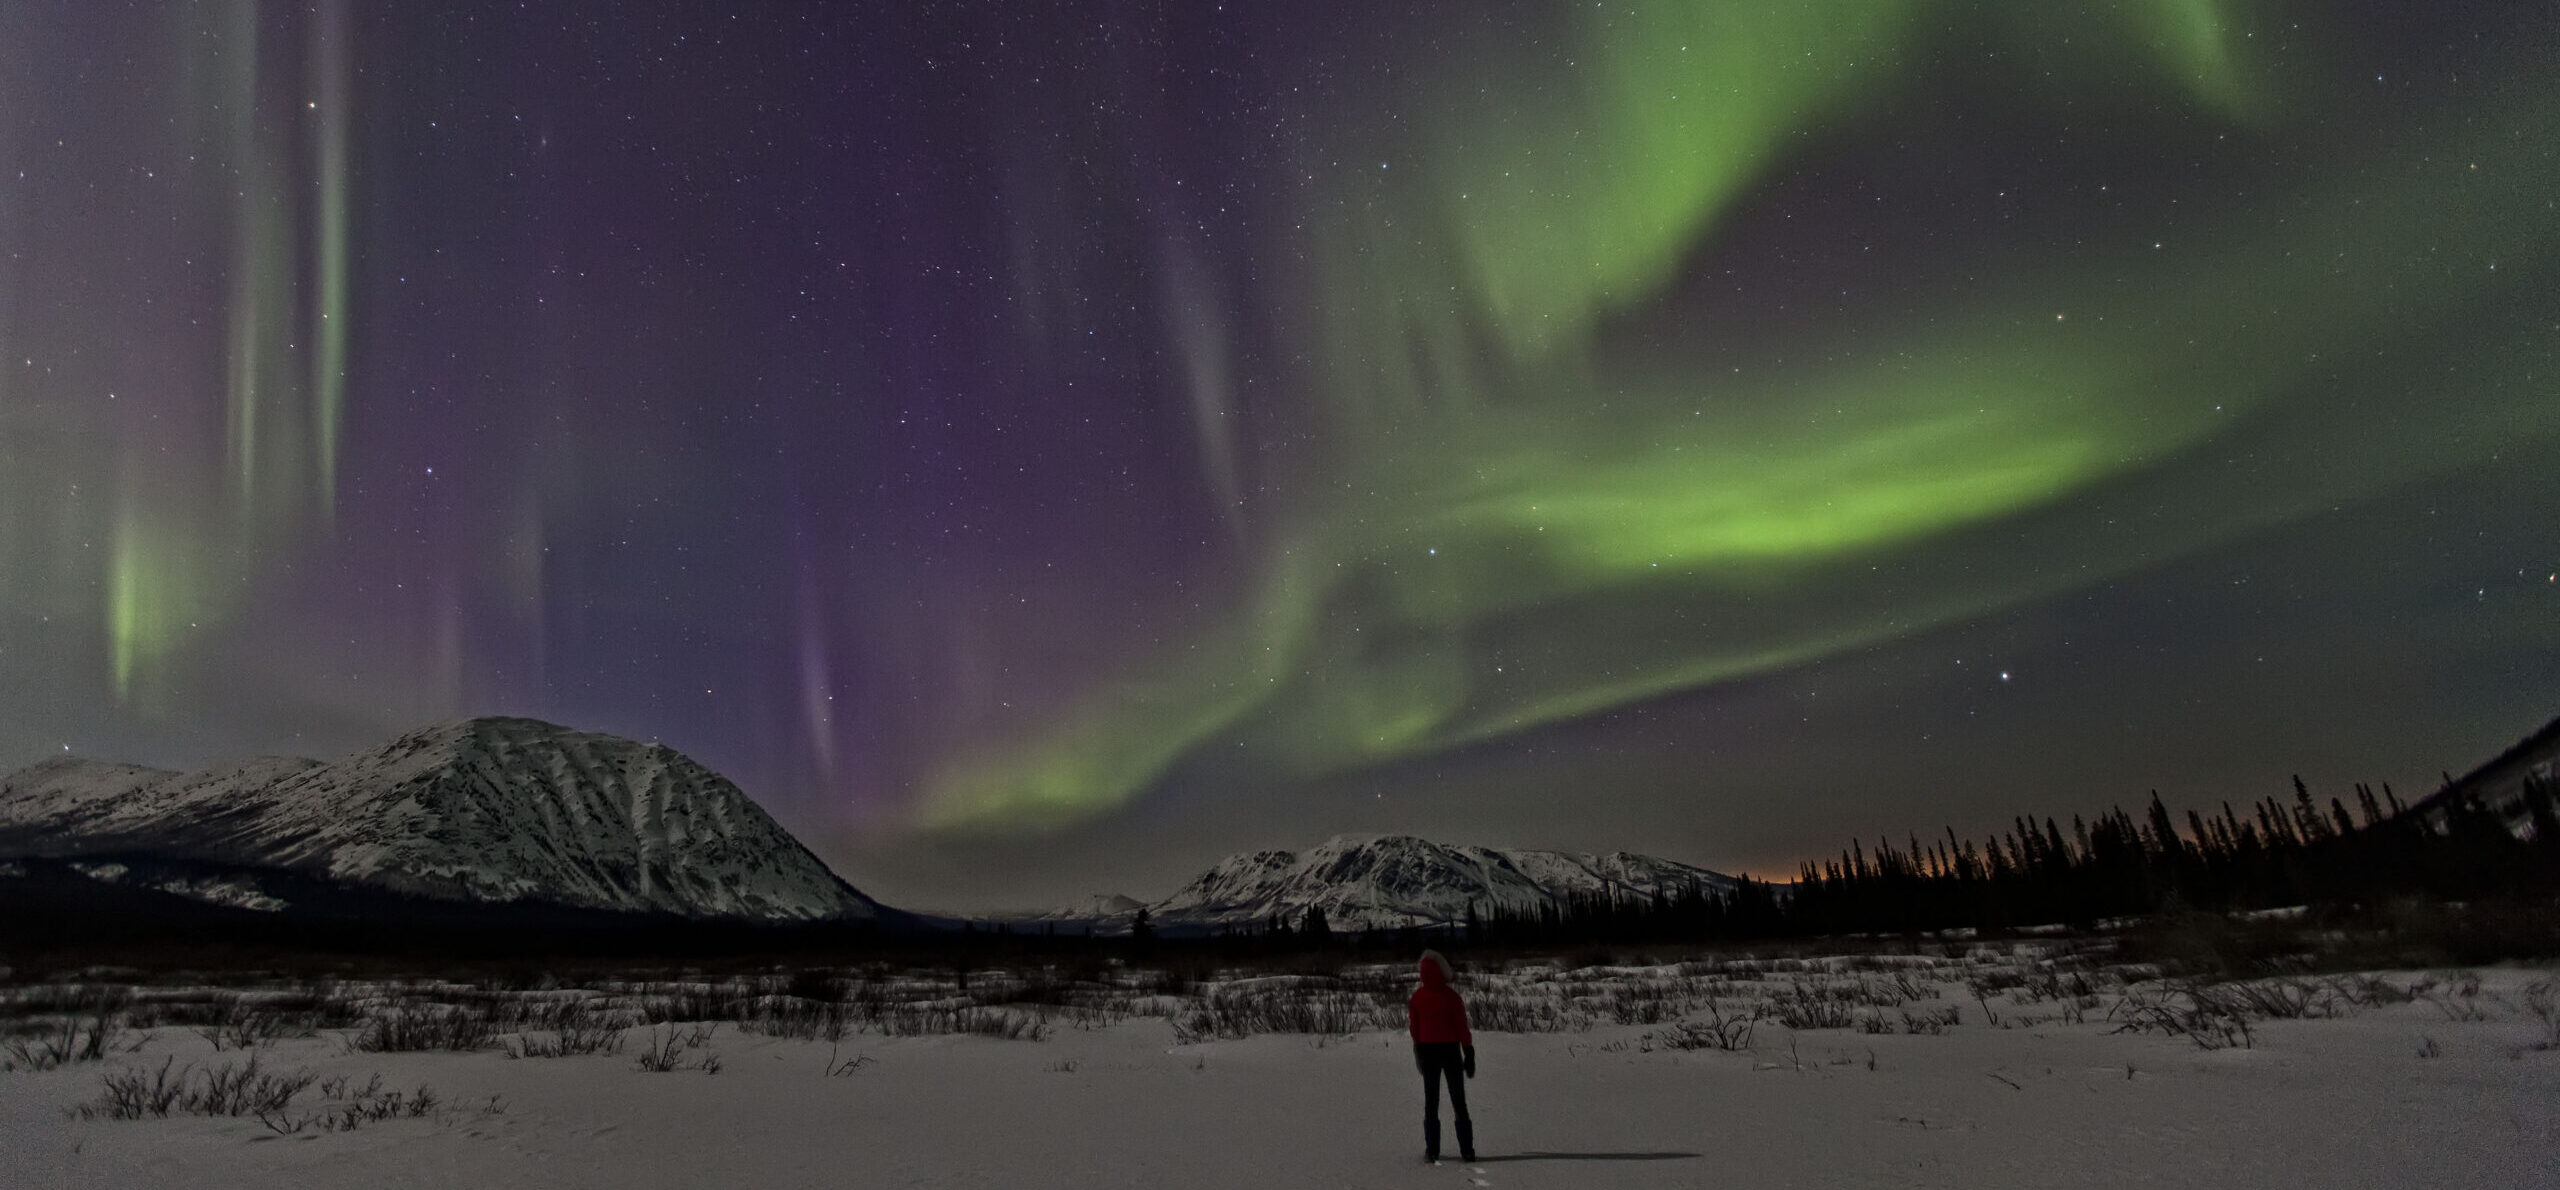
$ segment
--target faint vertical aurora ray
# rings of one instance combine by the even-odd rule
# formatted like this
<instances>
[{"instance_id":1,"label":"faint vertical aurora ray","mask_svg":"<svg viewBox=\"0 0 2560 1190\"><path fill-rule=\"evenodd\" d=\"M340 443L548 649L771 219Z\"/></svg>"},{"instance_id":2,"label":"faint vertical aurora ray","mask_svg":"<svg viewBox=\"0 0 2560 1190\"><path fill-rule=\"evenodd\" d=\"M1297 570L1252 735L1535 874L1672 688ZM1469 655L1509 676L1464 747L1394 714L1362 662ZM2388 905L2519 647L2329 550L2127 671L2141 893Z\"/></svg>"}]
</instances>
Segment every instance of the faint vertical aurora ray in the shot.
<instances>
[{"instance_id":1,"label":"faint vertical aurora ray","mask_svg":"<svg viewBox=\"0 0 2560 1190\"><path fill-rule=\"evenodd\" d=\"M274 431L266 404L281 338L280 311L272 307L289 276L279 268L285 225L275 208L274 159L259 120L260 27L255 5L248 0L234 0L211 14L199 9L172 16L187 77L200 84L180 91L180 122L213 132L215 179L197 198L223 214L229 241L213 255L223 258L220 462L211 471L216 493L199 492L187 472L149 463L129 445L118 460L117 502L102 589L112 688L118 703L133 705L145 667L178 647L178 628L229 583L219 581L208 565L215 558L246 575L246 542L252 539L267 491L259 470L272 462L262 445Z\"/></svg>"},{"instance_id":2,"label":"faint vertical aurora ray","mask_svg":"<svg viewBox=\"0 0 2560 1190\"><path fill-rule=\"evenodd\" d=\"M277 153L260 113L261 32L255 5L244 0L231 4L220 102L230 116L226 152L238 183L233 192L230 286L227 310L229 493L235 517L245 526L255 527L268 491L260 470L271 462L263 441L274 432L267 407L275 388L286 285L290 277L284 205L289 199L277 182Z\"/></svg>"},{"instance_id":3,"label":"faint vertical aurora ray","mask_svg":"<svg viewBox=\"0 0 2560 1190\"><path fill-rule=\"evenodd\" d=\"M341 424L348 310L347 109L351 87L342 5L326 5L310 24L306 62L320 98L306 98L291 76L270 80L258 5L244 0L232 8L231 47L222 100L231 118L229 152L239 183L234 193L229 324L229 393L233 510L253 546L272 546L289 536L315 502L325 512L334 502L335 437ZM312 251L316 297L306 338L296 331L304 316L303 257L296 240L304 208L297 198L305 188L317 191ZM297 177L295 135L312 116L311 178ZM296 358L309 343L308 360Z\"/></svg>"},{"instance_id":4,"label":"faint vertical aurora ray","mask_svg":"<svg viewBox=\"0 0 2560 1190\"><path fill-rule=\"evenodd\" d=\"M350 298L350 138L353 95L350 21L344 0L326 0L314 13L285 16L246 0L185 10L172 17L181 57L178 127L207 129L218 146L213 183L196 195L227 229L220 300L220 449L200 478L131 447L123 453L101 591L114 698L131 706L149 665L175 652L189 633L233 612L271 560L294 546L308 527L334 519L344 408ZM271 78L267 40L306 29L300 71ZM302 271L304 235L314 273L307 286ZM318 192L307 204L299 197L306 186Z\"/></svg>"},{"instance_id":5,"label":"faint vertical aurora ray","mask_svg":"<svg viewBox=\"0 0 2560 1190\"><path fill-rule=\"evenodd\" d=\"M318 505L323 519L335 519L348 329L348 144L353 50L345 0L321 0L311 36L310 65L318 83L318 121L313 148L318 207L317 244L318 289L311 385L314 414Z\"/></svg>"},{"instance_id":6,"label":"faint vertical aurora ray","mask_svg":"<svg viewBox=\"0 0 2560 1190\"><path fill-rule=\"evenodd\" d=\"M805 729L817 775L824 786L833 787L839 774L834 709L835 685L829 660L829 643L813 569L804 557L797 586L797 614L796 651L797 673Z\"/></svg>"},{"instance_id":7,"label":"faint vertical aurora ray","mask_svg":"<svg viewBox=\"0 0 2560 1190\"><path fill-rule=\"evenodd\" d=\"M111 677L119 701L129 697L140 652L156 635L157 624L145 624L157 614L160 604L148 596L150 555L130 509L119 509L109 564L107 606Z\"/></svg>"},{"instance_id":8,"label":"faint vertical aurora ray","mask_svg":"<svg viewBox=\"0 0 2560 1190\"><path fill-rule=\"evenodd\" d=\"M1223 523L1235 534L1242 535L1244 494L1237 444L1238 419L1232 392L1232 365L1214 279L1189 242L1168 234L1160 252L1159 299L1167 325L1166 329L1180 358L1197 448Z\"/></svg>"}]
</instances>

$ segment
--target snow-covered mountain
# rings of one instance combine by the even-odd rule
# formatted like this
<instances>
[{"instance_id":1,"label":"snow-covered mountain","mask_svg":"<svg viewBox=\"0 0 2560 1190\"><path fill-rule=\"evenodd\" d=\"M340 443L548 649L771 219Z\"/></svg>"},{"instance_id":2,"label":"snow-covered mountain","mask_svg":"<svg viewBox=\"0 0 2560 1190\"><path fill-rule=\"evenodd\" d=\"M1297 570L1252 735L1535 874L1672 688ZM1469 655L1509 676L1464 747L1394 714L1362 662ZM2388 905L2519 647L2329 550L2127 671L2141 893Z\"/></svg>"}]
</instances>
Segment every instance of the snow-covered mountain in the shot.
<instances>
[{"instance_id":1,"label":"snow-covered mountain","mask_svg":"<svg viewBox=\"0 0 2560 1190\"><path fill-rule=\"evenodd\" d=\"M1009 916L999 915L1002 920L1037 923L1055 921L1079 922L1131 918L1145 903L1135 898L1120 894L1097 894L1064 908Z\"/></svg>"},{"instance_id":2,"label":"snow-covered mountain","mask_svg":"<svg viewBox=\"0 0 2560 1190\"><path fill-rule=\"evenodd\" d=\"M0 780L0 855L50 859L103 859L251 873L267 871L352 889L450 902L542 905L713 918L797 921L875 917L880 907L844 882L730 782L670 748L518 718L481 718L438 724L334 763L267 757L183 773L68 758L48 760Z\"/></svg>"},{"instance_id":3,"label":"snow-covered mountain","mask_svg":"<svg viewBox=\"0 0 2560 1190\"><path fill-rule=\"evenodd\" d=\"M1309 907L1320 907L1333 930L1359 930L1463 923L1472 904L1479 914L1557 904L1572 896L1609 892L1625 895L1675 894L1694 888L1721 895L1737 885L1732 877L1668 860L1626 852L1604 855L1446 845L1411 836L1339 836L1303 853L1275 850L1241 853L1222 860L1168 898L1147 906L1151 921L1166 929L1201 929L1264 924L1281 913L1298 922ZM1135 908L1096 921L1104 929L1125 929Z\"/></svg>"}]
</instances>

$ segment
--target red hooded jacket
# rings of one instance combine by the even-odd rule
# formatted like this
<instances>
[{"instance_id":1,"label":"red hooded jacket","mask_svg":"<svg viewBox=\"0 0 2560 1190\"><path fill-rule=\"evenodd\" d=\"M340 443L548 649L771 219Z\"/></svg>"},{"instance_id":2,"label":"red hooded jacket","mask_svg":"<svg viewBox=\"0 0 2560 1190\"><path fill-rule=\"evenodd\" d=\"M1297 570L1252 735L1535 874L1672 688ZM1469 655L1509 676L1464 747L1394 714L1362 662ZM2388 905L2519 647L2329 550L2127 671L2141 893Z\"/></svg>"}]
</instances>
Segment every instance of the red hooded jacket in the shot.
<instances>
[{"instance_id":1,"label":"red hooded jacket","mask_svg":"<svg viewBox=\"0 0 2560 1190\"><path fill-rule=\"evenodd\" d=\"M1450 984L1447 970L1436 954L1424 956L1419 965L1421 985L1411 996L1408 1003L1409 1033L1415 1043L1456 1043L1472 1047L1472 1038L1463 1001Z\"/></svg>"}]
</instances>

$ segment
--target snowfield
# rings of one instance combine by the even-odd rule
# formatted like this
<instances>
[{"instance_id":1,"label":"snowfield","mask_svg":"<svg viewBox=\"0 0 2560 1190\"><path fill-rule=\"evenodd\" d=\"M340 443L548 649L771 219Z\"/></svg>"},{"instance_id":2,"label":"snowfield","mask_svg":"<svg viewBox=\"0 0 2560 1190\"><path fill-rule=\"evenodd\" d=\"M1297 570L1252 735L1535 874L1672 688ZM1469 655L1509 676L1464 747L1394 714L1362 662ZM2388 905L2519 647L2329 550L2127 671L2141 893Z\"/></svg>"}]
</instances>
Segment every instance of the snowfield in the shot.
<instances>
[{"instance_id":1,"label":"snowfield","mask_svg":"<svg viewBox=\"0 0 2560 1190\"><path fill-rule=\"evenodd\" d=\"M1191 979L1156 971L857 971L714 980L631 980L521 991L432 983L137 988L119 1006L92 986L12 989L7 1073L0 1073L0 1181L13 1186L1038 1187L1557 1187L2550 1186L2560 1181L2560 981L2544 968L2306 976L2209 985L2172 984L2042 943L1957 954L1711 961L1665 966L1461 970L1461 987L1477 1012L1482 1075L1469 1086L1482 1160L1421 1165L1417 1079L1400 1028L1401 968ZM175 1089L169 1114L117 1120L109 1084L144 1093L153 1079ZM75 1060L103 1006L112 1020L98 1060ZM218 1082L239 1115L188 1115Z\"/></svg>"}]
</instances>

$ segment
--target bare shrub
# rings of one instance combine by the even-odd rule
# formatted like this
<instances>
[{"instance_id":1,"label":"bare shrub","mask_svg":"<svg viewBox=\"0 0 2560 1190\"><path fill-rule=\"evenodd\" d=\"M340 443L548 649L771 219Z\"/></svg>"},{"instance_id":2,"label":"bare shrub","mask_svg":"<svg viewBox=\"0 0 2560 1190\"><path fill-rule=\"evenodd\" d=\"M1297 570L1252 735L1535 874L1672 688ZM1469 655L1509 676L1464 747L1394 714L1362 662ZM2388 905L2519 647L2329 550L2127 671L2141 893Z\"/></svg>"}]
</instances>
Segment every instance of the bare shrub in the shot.
<instances>
[{"instance_id":1,"label":"bare shrub","mask_svg":"<svg viewBox=\"0 0 2560 1190\"><path fill-rule=\"evenodd\" d=\"M439 1095L423 1083L408 1092L384 1089L381 1076L376 1072L364 1086L350 1089L348 1077L340 1076L321 1083L322 1096L329 1103L315 1111L296 1116L282 1110L259 1114L260 1121L276 1132L289 1135L313 1129L324 1132L348 1132L365 1124L397 1119L430 1117L442 1103Z\"/></svg>"},{"instance_id":2,"label":"bare shrub","mask_svg":"<svg viewBox=\"0 0 2560 1190\"><path fill-rule=\"evenodd\" d=\"M1837 1029L1848 1028L1854 1024L1853 1011L1857 1004L1855 992L1796 981L1772 999L1770 1017L1791 1030Z\"/></svg>"},{"instance_id":3,"label":"bare shrub","mask_svg":"<svg viewBox=\"0 0 2560 1190\"><path fill-rule=\"evenodd\" d=\"M645 1072L664 1073L684 1069L698 1069L715 1074L720 1068L718 1055L707 1053L701 1058L688 1061L686 1054L706 1045L716 1030L716 1025L702 1024L685 1031L661 1026L654 1029L637 1062L637 1068Z\"/></svg>"},{"instance_id":4,"label":"bare shrub","mask_svg":"<svg viewBox=\"0 0 2560 1190\"><path fill-rule=\"evenodd\" d=\"M734 985L677 986L666 994L648 998L639 1005L641 1021L646 1024L734 1021L741 1015L742 1005L750 1007L754 997Z\"/></svg>"},{"instance_id":5,"label":"bare shrub","mask_svg":"<svg viewBox=\"0 0 2560 1190\"><path fill-rule=\"evenodd\" d=\"M1832 985L1830 994L1853 1005L1883 1008L1896 1008L1912 997L1904 995L1898 982L1887 980L1876 980L1862 977L1852 982Z\"/></svg>"},{"instance_id":6,"label":"bare shrub","mask_svg":"<svg viewBox=\"0 0 2560 1190\"><path fill-rule=\"evenodd\" d=\"M2532 1048L2539 1050L2560 1049L2560 981L2545 979L2530 984L2523 990L2526 1013L2539 1021L2543 1029L2543 1036L2536 1041Z\"/></svg>"},{"instance_id":7,"label":"bare shrub","mask_svg":"<svg viewBox=\"0 0 2560 1190\"><path fill-rule=\"evenodd\" d=\"M79 1118L125 1120L164 1117L174 1114L241 1117L283 1113L295 1096L312 1085L316 1077L305 1071L282 1073L267 1069L254 1053L244 1062L213 1067L188 1066L174 1070L168 1058L157 1069L131 1068L103 1075L100 1097L72 1110Z\"/></svg>"},{"instance_id":8,"label":"bare shrub","mask_svg":"<svg viewBox=\"0 0 2560 1190\"><path fill-rule=\"evenodd\" d=\"M1680 1015L1685 999L1680 985L1657 979L1622 979L1610 983L1599 1001L1613 1023L1624 1025L1653 1025L1676 1019Z\"/></svg>"},{"instance_id":9,"label":"bare shrub","mask_svg":"<svg viewBox=\"0 0 2560 1190\"><path fill-rule=\"evenodd\" d=\"M368 1017L348 1043L353 1049L369 1052L473 1051L493 1045L499 1030L487 1011L453 1006L398 1006Z\"/></svg>"},{"instance_id":10,"label":"bare shrub","mask_svg":"<svg viewBox=\"0 0 2560 1190\"><path fill-rule=\"evenodd\" d=\"M2412 1002L2417 997L2414 991L2376 975L2362 974L2345 976L2332 981L2333 988L2342 999L2359 1007L2386 1006Z\"/></svg>"},{"instance_id":11,"label":"bare shrub","mask_svg":"<svg viewBox=\"0 0 2560 1190\"><path fill-rule=\"evenodd\" d=\"M96 1100L73 1109L73 1113L83 1119L99 1118L124 1120L167 1117L185 1096L188 1079L195 1069L192 1065L172 1072L174 1058L165 1058L157 1069L133 1068L111 1072L102 1077L102 1092Z\"/></svg>"},{"instance_id":12,"label":"bare shrub","mask_svg":"<svg viewBox=\"0 0 2560 1190\"><path fill-rule=\"evenodd\" d=\"M1173 1022L1177 1038L1186 1042L1211 1038L1239 1038L1262 1033L1291 1033L1336 1036L1402 1024L1400 1012L1390 1022L1390 1010L1368 995L1336 988L1283 985L1274 987L1218 988L1190 1002L1174 1014Z\"/></svg>"},{"instance_id":13,"label":"bare shrub","mask_svg":"<svg viewBox=\"0 0 2560 1190\"><path fill-rule=\"evenodd\" d=\"M1747 1051L1761 1015L1755 1010L1737 1010L1729 1013L1720 1003L1709 999L1703 1007L1704 1020L1690 1019L1677 1022L1661 1033L1646 1035L1645 1041L1655 1042L1668 1049L1683 1051L1709 1049L1725 1052Z\"/></svg>"},{"instance_id":14,"label":"bare shrub","mask_svg":"<svg viewBox=\"0 0 2560 1190\"><path fill-rule=\"evenodd\" d=\"M2201 1049L2252 1048L2254 1038L2243 1003L2226 992L2229 985L2185 984L2154 989L2129 989L2110 1016L2119 1022L2115 1033L2157 1031L2167 1035L2187 1037Z\"/></svg>"},{"instance_id":15,"label":"bare shrub","mask_svg":"<svg viewBox=\"0 0 2560 1190\"><path fill-rule=\"evenodd\" d=\"M523 1034L510 1039L505 1047L509 1058L553 1058L602 1054L618 1054L622 1049L625 1031L623 1026L599 1023L549 1031L547 1035Z\"/></svg>"},{"instance_id":16,"label":"bare shrub","mask_svg":"<svg viewBox=\"0 0 2560 1190\"><path fill-rule=\"evenodd\" d=\"M2417 995L2433 1004L2451 1021L2462 1023L2478 1023L2491 1019L2490 1005L2483 1003L2482 981L2476 972L2461 972L2450 978L2439 990L2434 981L2424 981L2419 989L2414 989Z\"/></svg>"},{"instance_id":17,"label":"bare shrub","mask_svg":"<svg viewBox=\"0 0 2560 1190\"><path fill-rule=\"evenodd\" d=\"M883 1011L871 1024L885 1036L916 1036L955 1034L979 1036L1002 1040L1044 1040L1048 1033L1048 1026L1036 1017L1012 1011L971 1006L955 1007L907 1006Z\"/></svg>"},{"instance_id":18,"label":"bare shrub","mask_svg":"<svg viewBox=\"0 0 2560 1190\"><path fill-rule=\"evenodd\" d=\"M1986 1000L1991 996L2024 987L2028 982L2026 974L2013 968L2005 966L1994 966L1966 979L1968 988L1978 1000Z\"/></svg>"},{"instance_id":19,"label":"bare shrub","mask_svg":"<svg viewBox=\"0 0 2560 1190\"><path fill-rule=\"evenodd\" d=\"M864 1055L858 1055L850 1059L840 1059L839 1048L831 1044L830 1055L825 1068L826 1077L841 1077L853 1074L866 1066L876 1064L876 1060Z\"/></svg>"},{"instance_id":20,"label":"bare shrub","mask_svg":"<svg viewBox=\"0 0 2560 1190\"><path fill-rule=\"evenodd\" d=\"M92 1018L65 1018L49 1029L32 1037L11 1038L5 1043L6 1061L0 1063L0 1069L51 1070L70 1063L102 1060L116 1045L123 1032L121 1021L109 1015Z\"/></svg>"},{"instance_id":21,"label":"bare shrub","mask_svg":"<svg viewBox=\"0 0 2560 1190\"><path fill-rule=\"evenodd\" d=\"M1468 997L1468 1011L1471 1027L1485 1031L1521 1034L1575 1032L1589 1028L1589 1019L1556 995L1488 988L1472 992ZM1378 1027L1393 1029L1402 1026L1402 1004L1390 1006L1386 1023Z\"/></svg>"},{"instance_id":22,"label":"bare shrub","mask_svg":"<svg viewBox=\"0 0 2560 1190\"><path fill-rule=\"evenodd\" d=\"M2346 1002L2331 982L2289 977L2269 980L2239 982L2220 985L2223 993L2232 999L2241 1011L2265 1019L2294 1019L2338 1016Z\"/></svg>"},{"instance_id":23,"label":"bare shrub","mask_svg":"<svg viewBox=\"0 0 2560 1190\"><path fill-rule=\"evenodd\" d=\"M216 1005L208 1022L196 1030L219 1052L226 1049L247 1050L270 1044L284 1035L289 1029L288 1022L282 1013L251 1006L241 996L228 996Z\"/></svg>"},{"instance_id":24,"label":"bare shrub","mask_svg":"<svg viewBox=\"0 0 2560 1190\"><path fill-rule=\"evenodd\" d=\"M2066 967L2056 964L2044 964L2020 974L2020 980L2013 998L2022 1003L2033 1003L2047 1001L2077 1001L2093 995L2096 990L2085 971L2075 967Z\"/></svg>"},{"instance_id":25,"label":"bare shrub","mask_svg":"<svg viewBox=\"0 0 2560 1190\"><path fill-rule=\"evenodd\" d=\"M857 1019L857 1011L842 1003L790 997L768 997L741 1006L733 1021L741 1031L795 1040L838 1041L852 1029Z\"/></svg>"},{"instance_id":26,"label":"bare shrub","mask_svg":"<svg viewBox=\"0 0 2560 1190\"><path fill-rule=\"evenodd\" d=\"M519 1014L523 1029L506 1043L506 1051L511 1058L552 1058L621 1052L624 1033L631 1023L630 1013L601 1007L591 1000L573 998Z\"/></svg>"},{"instance_id":27,"label":"bare shrub","mask_svg":"<svg viewBox=\"0 0 2560 1190\"><path fill-rule=\"evenodd\" d=\"M31 1036L12 1037L0 1046L7 1056L0 1069L50 1070L71 1063L103 1060L109 1053L139 1047L139 1037L126 1044L125 1010L131 995L121 988L78 988L49 1003L65 1011L65 1016Z\"/></svg>"},{"instance_id":28,"label":"bare shrub","mask_svg":"<svg viewBox=\"0 0 2560 1190\"><path fill-rule=\"evenodd\" d=\"M1018 976L996 972L973 988L970 999L982 1006L1026 1005L1092 1011L1117 1003L1125 1007L1131 997L1129 992L1096 979L1081 978L1050 965Z\"/></svg>"},{"instance_id":29,"label":"bare shrub","mask_svg":"<svg viewBox=\"0 0 2560 1190\"><path fill-rule=\"evenodd\" d=\"M185 1105L192 1115L254 1116L281 1111L294 1096L314 1082L316 1077L305 1071L280 1073L263 1069L260 1056L253 1054L243 1063L202 1068L198 1089Z\"/></svg>"}]
</instances>

